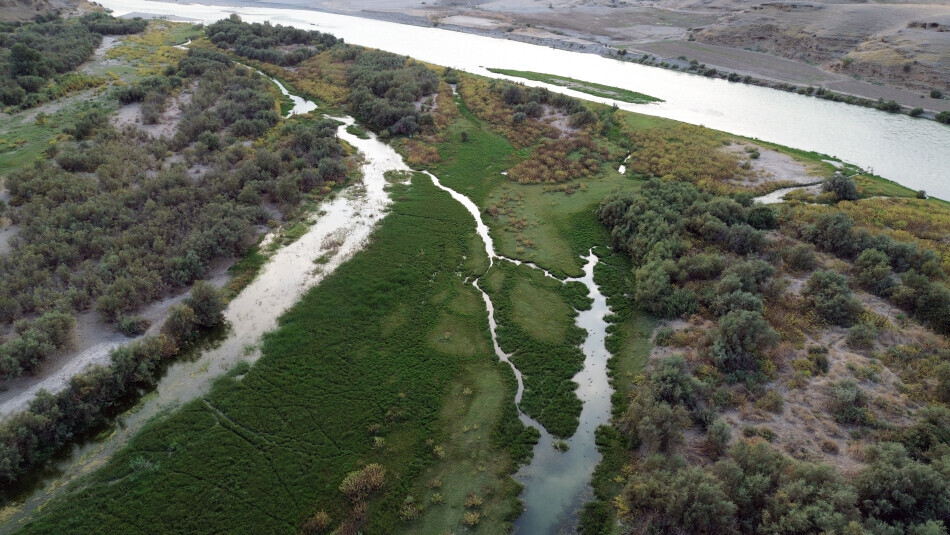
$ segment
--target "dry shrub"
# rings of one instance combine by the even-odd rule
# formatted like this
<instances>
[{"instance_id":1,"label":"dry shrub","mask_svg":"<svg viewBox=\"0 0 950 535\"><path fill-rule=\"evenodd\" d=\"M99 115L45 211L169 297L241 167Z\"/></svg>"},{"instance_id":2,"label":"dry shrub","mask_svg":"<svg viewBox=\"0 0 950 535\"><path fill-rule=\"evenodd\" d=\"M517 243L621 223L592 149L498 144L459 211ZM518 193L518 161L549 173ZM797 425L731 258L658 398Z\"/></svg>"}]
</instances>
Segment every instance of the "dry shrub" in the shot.
<instances>
[{"instance_id":1,"label":"dry shrub","mask_svg":"<svg viewBox=\"0 0 950 535\"><path fill-rule=\"evenodd\" d=\"M385 468L378 464L372 463L359 470L351 472L345 477L339 487L340 491L350 499L354 503L362 502L372 494L381 488L385 483L385 476L386 472Z\"/></svg>"},{"instance_id":2,"label":"dry shrub","mask_svg":"<svg viewBox=\"0 0 950 535\"><path fill-rule=\"evenodd\" d=\"M441 161L441 157L436 147L415 139L406 139L401 142L402 146L402 151L406 156L408 163L414 165L426 165L439 162Z\"/></svg>"},{"instance_id":3,"label":"dry shrub","mask_svg":"<svg viewBox=\"0 0 950 535\"><path fill-rule=\"evenodd\" d=\"M330 524L331 520L329 515L325 510L320 510L308 519L304 524L302 528L303 535L318 535L326 532Z\"/></svg>"},{"instance_id":4,"label":"dry shrub","mask_svg":"<svg viewBox=\"0 0 950 535\"><path fill-rule=\"evenodd\" d=\"M559 130L534 118L527 118L524 122L516 123L513 119L513 111L506 107L500 94L492 89L492 85L488 80L465 76L460 79L457 89L464 102L476 117L489 123L491 130L504 136L517 148L523 148L529 146L541 137L558 138Z\"/></svg>"},{"instance_id":5,"label":"dry shrub","mask_svg":"<svg viewBox=\"0 0 950 535\"><path fill-rule=\"evenodd\" d=\"M508 177L522 184L552 182L559 183L575 179L589 177L600 171L602 163L609 155L607 150L596 145L588 138L572 138L570 139L544 140L533 152L531 156L510 170Z\"/></svg>"},{"instance_id":6,"label":"dry shrub","mask_svg":"<svg viewBox=\"0 0 950 535\"><path fill-rule=\"evenodd\" d=\"M750 171L740 169L738 155L721 150L723 135L704 127L681 124L671 128L666 127L627 131L633 144L636 149L628 162L628 167L633 173L646 176L667 177L674 177L679 180L687 180L703 188L719 193L729 193L740 189L728 182L746 176Z\"/></svg>"}]
</instances>

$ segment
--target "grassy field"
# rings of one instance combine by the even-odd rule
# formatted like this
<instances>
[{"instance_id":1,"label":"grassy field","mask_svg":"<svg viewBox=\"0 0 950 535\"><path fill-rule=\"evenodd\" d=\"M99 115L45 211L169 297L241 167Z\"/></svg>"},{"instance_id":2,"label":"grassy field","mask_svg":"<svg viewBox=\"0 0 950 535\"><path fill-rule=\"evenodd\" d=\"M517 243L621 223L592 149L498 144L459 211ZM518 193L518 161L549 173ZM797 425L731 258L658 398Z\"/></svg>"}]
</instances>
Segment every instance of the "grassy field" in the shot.
<instances>
[{"instance_id":1,"label":"grassy field","mask_svg":"<svg viewBox=\"0 0 950 535\"><path fill-rule=\"evenodd\" d=\"M374 461L386 467L386 487L370 501L365 533L391 533L408 499L423 507L419 525L438 527L433 532L458 528L469 492L482 496L483 533L498 533L515 509L516 484L506 477L513 465L501 445L530 443L532 438L510 412L513 378L491 351L485 311L474 291L462 278L483 263L472 239L475 224L459 204L418 176L410 186L395 189L396 204L374 236L373 245L342 266L283 317L278 330L265 338L262 359L240 378L223 378L207 396L145 429L107 465L47 507L40 519L24 528L26 533L103 532L295 532L305 519L321 509L329 513L335 526L353 511L338 487L346 474ZM432 505L431 494L442 493L445 505ZM404 524L407 532L416 531L416 524Z\"/></svg>"},{"instance_id":2,"label":"grassy field","mask_svg":"<svg viewBox=\"0 0 950 535\"><path fill-rule=\"evenodd\" d=\"M526 71L492 68L488 71L498 74L532 80L568 88L577 91L604 98L608 98L630 103L641 104L653 102L662 102L663 100L655 97L624 89L576 79L557 75Z\"/></svg>"}]
</instances>

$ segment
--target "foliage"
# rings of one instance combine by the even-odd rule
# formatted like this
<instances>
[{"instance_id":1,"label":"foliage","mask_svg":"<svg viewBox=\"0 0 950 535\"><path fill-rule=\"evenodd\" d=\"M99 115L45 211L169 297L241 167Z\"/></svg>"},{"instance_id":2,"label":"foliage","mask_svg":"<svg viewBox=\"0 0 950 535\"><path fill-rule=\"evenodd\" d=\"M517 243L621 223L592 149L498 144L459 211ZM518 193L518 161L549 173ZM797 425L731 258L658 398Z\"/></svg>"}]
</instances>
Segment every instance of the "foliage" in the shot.
<instances>
[{"instance_id":1,"label":"foliage","mask_svg":"<svg viewBox=\"0 0 950 535\"><path fill-rule=\"evenodd\" d=\"M858 475L855 482L860 510L870 518L893 525L897 523L920 523L932 520L950 522L950 465L945 457L932 464L925 464L912 460L901 445L887 442L868 447L866 454L869 466Z\"/></svg>"},{"instance_id":2,"label":"foliage","mask_svg":"<svg viewBox=\"0 0 950 535\"><path fill-rule=\"evenodd\" d=\"M832 177L828 178L823 184L823 190L834 194L836 200L840 201L845 200L855 200L859 198L856 185L850 177L840 173L835 173Z\"/></svg>"},{"instance_id":3,"label":"foliage","mask_svg":"<svg viewBox=\"0 0 950 535\"><path fill-rule=\"evenodd\" d=\"M11 485L38 468L76 439L84 436L102 426L125 407L124 402L138 398L140 388L152 386L160 378L164 365L174 358L185 344L196 336L199 326L193 321L182 321L181 314L187 315L191 308L181 305L178 313L173 312L163 326L161 335L142 339L111 351L109 366L97 365L70 378L68 386L57 394L50 394L43 390L31 401L27 410L10 415L0 426L0 483ZM62 313L55 321L63 327L72 327L72 317ZM215 323L201 326L207 328L215 327ZM46 322L54 321L46 314Z\"/></svg>"},{"instance_id":4,"label":"foliage","mask_svg":"<svg viewBox=\"0 0 950 535\"><path fill-rule=\"evenodd\" d=\"M849 326L855 322L863 309L860 303L853 297L846 278L842 275L831 270L822 270L814 273L807 281L802 293L816 313L826 321L834 325Z\"/></svg>"},{"instance_id":5,"label":"foliage","mask_svg":"<svg viewBox=\"0 0 950 535\"><path fill-rule=\"evenodd\" d=\"M294 66L317 53L333 47L343 41L330 34L304 30L282 25L272 25L268 22L262 23L243 23L238 15L233 14L227 19L222 19L205 27L205 34L211 42L220 47L228 47L240 56L282 66ZM287 47L291 47L291 51L283 51Z\"/></svg>"}]
</instances>

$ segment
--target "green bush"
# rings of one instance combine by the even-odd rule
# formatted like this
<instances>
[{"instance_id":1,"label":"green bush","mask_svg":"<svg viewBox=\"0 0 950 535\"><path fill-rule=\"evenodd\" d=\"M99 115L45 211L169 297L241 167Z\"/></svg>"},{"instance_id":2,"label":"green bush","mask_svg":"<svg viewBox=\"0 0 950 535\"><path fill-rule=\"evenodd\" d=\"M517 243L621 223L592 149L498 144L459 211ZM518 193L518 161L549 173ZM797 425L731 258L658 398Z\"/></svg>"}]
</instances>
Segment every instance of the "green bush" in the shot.
<instances>
[{"instance_id":1,"label":"green bush","mask_svg":"<svg viewBox=\"0 0 950 535\"><path fill-rule=\"evenodd\" d=\"M834 194L836 200L840 201L845 200L855 200L859 198L856 185L851 178L840 173L835 173L832 177L826 180L823 185L823 190Z\"/></svg>"},{"instance_id":2,"label":"green bush","mask_svg":"<svg viewBox=\"0 0 950 535\"><path fill-rule=\"evenodd\" d=\"M945 124L950 124L950 111L942 111L935 116L936 121Z\"/></svg>"},{"instance_id":3,"label":"green bush","mask_svg":"<svg viewBox=\"0 0 950 535\"><path fill-rule=\"evenodd\" d=\"M866 458L868 465L855 479L860 508L868 517L893 525L900 523L921 523L936 519L946 520L950 511L950 468L944 459L941 463L925 464L912 460L902 445L886 442L867 447Z\"/></svg>"},{"instance_id":4,"label":"green bush","mask_svg":"<svg viewBox=\"0 0 950 535\"><path fill-rule=\"evenodd\" d=\"M807 244L798 244L794 246L786 249L781 253L786 264L791 270L799 272L805 272L813 270L817 265L817 257L813 247Z\"/></svg>"},{"instance_id":5,"label":"green bush","mask_svg":"<svg viewBox=\"0 0 950 535\"><path fill-rule=\"evenodd\" d=\"M829 408L835 420L840 423L852 425L865 425L870 423L870 413L867 408L868 397L853 379L843 379L831 385L829 389Z\"/></svg>"},{"instance_id":6,"label":"green bush","mask_svg":"<svg viewBox=\"0 0 950 535\"><path fill-rule=\"evenodd\" d=\"M753 372L758 370L757 358L761 351L770 347L778 342L779 337L759 312L740 310L727 313L720 321L718 327L713 333L713 343L711 351L711 356L716 367L725 373L742 372Z\"/></svg>"},{"instance_id":7,"label":"green bush","mask_svg":"<svg viewBox=\"0 0 950 535\"><path fill-rule=\"evenodd\" d=\"M872 348L878 335L878 330L875 325L863 322L855 325L850 328L846 339L849 347L856 349L867 349Z\"/></svg>"},{"instance_id":8,"label":"green bush","mask_svg":"<svg viewBox=\"0 0 950 535\"><path fill-rule=\"evenodd\" d=\"M862 305L853 297L845 276L830 270L822 270L814 273L808 280L803 290L802 294L820 317L834 325L849 326L855 322L863 309Z\"/></svg>"}]
</instances>

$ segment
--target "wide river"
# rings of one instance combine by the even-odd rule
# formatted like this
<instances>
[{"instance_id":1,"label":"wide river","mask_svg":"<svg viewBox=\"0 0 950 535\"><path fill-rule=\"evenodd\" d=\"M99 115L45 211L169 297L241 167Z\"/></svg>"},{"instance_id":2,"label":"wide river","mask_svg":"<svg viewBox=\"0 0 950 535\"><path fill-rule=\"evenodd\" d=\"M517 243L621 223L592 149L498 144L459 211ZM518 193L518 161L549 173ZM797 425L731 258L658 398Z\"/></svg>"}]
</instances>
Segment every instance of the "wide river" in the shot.
<instances>
[{"instance_id":1,"label":"wide river","mask_svg":"<svg viewBox=\"0 0 950 535\"><path fill-rule=\"evenodd\" d=\"M662 104L638 105L616 102L620 108L669 118L797 148L830 155L917 190L922 189L937 197L950 200L950 125L768 89L604 58L599 56L434 28L420 27L307 10L266 7L266 3L246 2L263 7L236 7L175 3L147 0L101 0L101 4L119 15L132 12L192 18L209 23L237 12L247 22L270 22L333 33L351 43L377 48L487 76L500 77L484 69L492 67L552 73L642 92L665 100ZM613 102L549 85L550 89L608 103Z\"/></svg>"}]
</instances>

